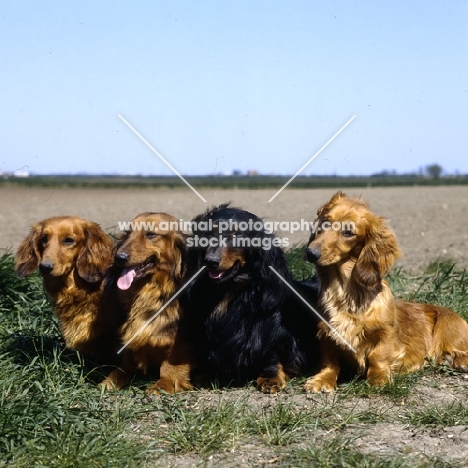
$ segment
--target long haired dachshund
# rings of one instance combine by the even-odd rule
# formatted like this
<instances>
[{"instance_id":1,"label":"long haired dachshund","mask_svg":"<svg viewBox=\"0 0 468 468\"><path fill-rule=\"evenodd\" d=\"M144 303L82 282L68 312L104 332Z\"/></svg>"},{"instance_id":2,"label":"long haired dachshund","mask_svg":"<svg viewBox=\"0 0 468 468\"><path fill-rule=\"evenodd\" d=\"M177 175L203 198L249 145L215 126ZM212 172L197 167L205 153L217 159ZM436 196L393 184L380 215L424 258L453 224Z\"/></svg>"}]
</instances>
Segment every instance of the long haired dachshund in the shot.
<instances>
[{"instance_id":1,"label":"long haired dachshund","mask_svg":"<svg viewBox=\"0 0 468 468\"><path fill-rule=\"evenodd\" d=\"M113 241L96 223L73 216L60 216L43 220L32 227L30 233L21 244L16 255L16 271L19 276L26 276L31 274L38 268L43 280L44 288L52 299L60 330L67 347L96 358L103 363L110 364L118 361L117 353L119 340L117 331L123 321L123 315L109 306L111 299L102 297L103 272L111 265L113 257Z\"/></svg>"},{"instance_id":2,"label":"long haired dachshund","mask_svg":"<svg viewBox=\"0 0 468 468\"><path fill-rule=\"evenodd\" d=\"M132 222L134 228L126 232L117 246L114 263L106 280L106 289L117 291L118 297L127 313L128 317L121 329L121 337L125 347L121 366L113 371L103 383L109 389L124 387L130 380L134 372L138 369L145 373L152 369L160 372L159 381L147 387L147 393L157 393L161 392L173 393L192 389L190 374L193 358L182 320L183 311L179 298L171 300L181 286L184 278L186 254L185 238L172 223L178 224L176 218L164 213L144 213L137 216Z\"/></svg>"},{"instance_id":3,"label":"long haired dachshund","mask_svg":"<svg viewBox=\"0 0 468 468\"><path fill-rule=\"evenodd\" d=\"M307 361L306 351L293 332L294 328L304 330L311 326L309 319L310 315L297 305L288 287L269 267L273 267L288 283L292 284L279 238L266 232L261 219L249 212L223 204L192 219L192 237L188 238L190 273L206 268L189 287L190 314L196 323L193 328L203 341L198 347L201 352L200 360L208 377L218 380L220 384L243 385L254 379L258 389L266 393L274 393L284 388L288 377L299 374ZM314 285L309 288L312 296L317 296L317 289Z\"/></svg>"},{"instance_id":4,"label":"long haired dachshund","mask_svg":"<svg viewBox=\"0 0 468 468\"><path fill-rule=\"evenodd\" d=\"M400 254L395 235L387 226L384 219L373 214L361 199L351 199L339 191L318 212L318 228L311 236L306 252L308 260L314 263L321 283L319 302L326 319L333 329L323 321L319 325L318 335L321 352L321 371L306 382L305 389L309 392L332 392L336 387L341 365L350 365L357 373L364 374L371 385L382 385L388 383L395 374L412 372L424 365L426 358L433 358L439 363L449 360L456 369L468 371L468 324L453 311L432 305L395 301L388 284L383 278L389 271Z\"/></svg>"}]
</instances>

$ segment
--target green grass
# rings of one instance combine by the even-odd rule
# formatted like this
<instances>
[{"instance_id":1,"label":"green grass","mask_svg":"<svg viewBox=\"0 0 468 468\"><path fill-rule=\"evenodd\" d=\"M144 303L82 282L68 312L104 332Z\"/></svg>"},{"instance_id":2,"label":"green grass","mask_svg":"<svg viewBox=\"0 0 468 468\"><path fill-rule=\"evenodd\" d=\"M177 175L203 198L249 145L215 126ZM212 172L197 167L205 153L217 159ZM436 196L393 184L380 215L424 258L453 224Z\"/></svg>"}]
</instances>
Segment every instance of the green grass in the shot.
<instances>
[{"instance_id":1,"label":"green grass","mask_svg":"<svg viewBox=\"0 0 468 468\"><path fill-rule=\"evenodd\" d=\"M289 250L286 254L286 258L288 262L289 268L291 272L295 279L302 280L307 279L313 276L315 271L315 267L312 263L306 262L305 257L305 252L306 246L305 244Z\"/></svg>"},{"instance_id":2,"label":"green grass","mask_svg":"<svg viewBox=\"0 0 468 468\"><path fill-rule=\"evenodd\" d=\"M185 404L181 403L179 398L170 397L169 404L161 408L160 416L165 425L159 434L162 442L174 453L187 453L194 452L205 456L213 453L231 450L238 442L244 428L246 418L244 414L245 404L242 400L232 401L224 401L222 395L214 406L199 406L190 411Z\"/></svg>"},{"instance_id":3,"label":"green grass","mask_svg":"<svg viewBox=\"0 0 468 468\"><path fill-rule=\"evenodd\" d=\"M456 262L447 260L431 262L426 269L423 275L414 277L405 275L399 270L392 272L389 277L389 281L393 291L397 298L415 302L430 303L448 308L455 311L464 318L468 320L468 272L464 269L458 268Z\"/></svg>"},{"instance_id":4,"label":"green grass","mask_svg":"<svg viewBox=\"0 0 468 468\"><path fill-rule=\"evenodd\" d=\"M415 467L457 466L438 458L417 458L403 454L393 456L360 453L352 438L342 432L351 428L371 427L379 423L401 423L417 426L468 425L468 414L462 404L409 405L422 378L443 378L446 372L443 368L431 367L411 375L396 378L393 383L377 390L361 379L341 384L336 394L307 397L301 391L306 377L293 379L279 396L260 395L254 388L206 390L174 396L147 397L144 392L145 380L136 381L136 385L117 393L102 393L95 385L102 376L102 370L78 354L64 348L50 303L43 291L41 279L36 275L19 279L14 273L12 255L4 254L0 259L0 466L27 467L111 467L205 466L211 460L218 466L244 466L239 460L249 460L246 466L261 466L255 460L265 460L262 466L297 467ZM449 306L464 316L468 317L468 300L466 292L466 272L449 263L439 263L431 266L423 276L411 277L400 271L394 271L389 279L398 297ZM296 278L308 278L313 272L313 267L302 260L303 247L287 252L287 259Z\"/></svg>"},{"instance_id":5,"label":"green grass","mask_svg":"<svg viewBox=\"0 0 468 468\"><path fill-rule=\"evenodd\" d=\"M422 409L418 408L408 410L407 418L410 423L416 426L450 426L468 425L468 408L460 402L453 402L441 405L433 405Z\"/></svg>"},{"instance_id":6,"label":"green grass","mask_svg":"<svg viewBox=\"0 0 468 468\"><path fill-rule=\"evenodd\" d=\"M414 456L408 457L393 455L381 456L374 454L365 454L358 451L354 448L350 440L338 437L329 444L323 444L318 440L314 440L310 446L304 449L300 449L296 451L288 457L284 457L278 462L278 467L315 468L397 468L436 468L449 467L453 468L455 465L445 463L438 458L431 460L425 457L421 460L417 460Z\"/></svg>"},{"instance_id":7,"label":"green grass","mask_svg":"<svg viewBox=\"0 0 468 468\"><path fill-rule=\"evenodd\" d=\"M391 382L383 386L371 386L363 378L356 378L349 382L342 385L341 389L344 394L351 396L358 396L362 398L369 398L379 396L384 396L396 401L402 400L410 395L414 387L417 383L419 379L419 374L424 373L424 370L407 375L396 375Z\"/></svg>"}]
</instances>

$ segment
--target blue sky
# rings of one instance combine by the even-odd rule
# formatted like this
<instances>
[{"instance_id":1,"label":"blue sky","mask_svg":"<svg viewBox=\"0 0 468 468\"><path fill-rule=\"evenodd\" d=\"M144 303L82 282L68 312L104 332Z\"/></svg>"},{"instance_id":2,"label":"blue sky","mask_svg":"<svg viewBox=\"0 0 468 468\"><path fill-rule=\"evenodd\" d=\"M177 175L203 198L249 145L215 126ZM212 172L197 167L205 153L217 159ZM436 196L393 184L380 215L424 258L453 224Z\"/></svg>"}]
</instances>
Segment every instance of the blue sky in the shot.
<instances>
[{"instance_id":1,"label":"blue sky","mask_svg":"<svg viewBox=\"0 0 468 468\"><path fill-rule=\"evenodd\" d=\"M0 171L13 171L26 167L33 173L173 174L118 117L120 113L183 175L230 173L255 169L265 174L293 174L355 114L355 120L309 165L303 174L371 174L387 169L406 173L436 162L448 172L468 173L468 1L385 1L200 1L87 1L3 2L0 11L0 98Z\"/></svg>"}]
</instances>

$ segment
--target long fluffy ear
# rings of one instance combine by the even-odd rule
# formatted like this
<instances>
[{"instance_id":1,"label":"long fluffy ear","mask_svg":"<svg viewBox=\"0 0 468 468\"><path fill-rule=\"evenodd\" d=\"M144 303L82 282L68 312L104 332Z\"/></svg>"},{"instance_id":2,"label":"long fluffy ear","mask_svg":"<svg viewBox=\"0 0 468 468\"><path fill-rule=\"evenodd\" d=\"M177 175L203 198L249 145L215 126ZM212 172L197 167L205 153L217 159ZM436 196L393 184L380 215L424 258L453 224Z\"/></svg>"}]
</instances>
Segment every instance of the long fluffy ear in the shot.
<instances>
[{"instance_id":1,"label":"long fluffy ear","mask_svg":"<svg viewBox=\"0 0 468 468\"><path fill-rule=\"evenodd\" d=\"M368 229L364 246L361 252L352 272L352 278L360 285L366 288L373 289L377 287L381 282L383 278L390 270L396 261L401 255L395 234L387 226L384 218L379 217L374 219Z\"/></svg>"},{"instance_id":2,"label":"long fluffy ear","mask_svg":"<svg viewBox=\"0 0 468 468\"><path fill-rule=\"evenodd\" d=\"M102 279L104 271L109 267L112 262L113 256L113 244L109 235L104 232L98 224L90 222L84 227L85 245L77 259L76 265L79 276L90 283L97 282Z\"/></svg>"},{"instance_id":3,"label":"long fluffy ear","mask_svg":"<svg viewBox=\"0 0 468 468\"><path fill-rule=\"evenodd\" d=\"M19 247L16 256L16 263L15 270L18 276L23 277L32 274L38 267L40 260L40 254L38 248L39 237L41 230L41 224L37 224L32 227L30 234L25 238Z\"/></svg>"},{"instance_id":4,"label":"long fluffy ear","mask_svg":"<svg viewBox=\"0 0 468 468\"><path fill-rule=\"evenodd\" d=\"M256 266L254 271L255 279L261 287L261 307L263 311L272 311L279 308L287 290L287 286L283 282L282 278L289 283L290 275L287 266L283 250L279 247L275 246L271 246L271 248L264 249L260 247L258 248L250 249L250 255L253 255ZM262 239L268 238L274 240L274 236L264 236ZM270 269L270 266L274 268L275 272ZM280 279L277 274L282 277Z\"/></svg>"},{"instance_id":5,"label":"long fluffy ear","mask_svg":"<svg viewBox=\"0 0 468 468\"><path fill-rule=\"evenodd\" d=\"M187 236L182 233L175 233L173 249L172 250L174 258L173 261L173 268L172 272L173 276L176 280L181 280L185 276L187 267L187 247L186 240Z\"/></svg>"}]
</instances>

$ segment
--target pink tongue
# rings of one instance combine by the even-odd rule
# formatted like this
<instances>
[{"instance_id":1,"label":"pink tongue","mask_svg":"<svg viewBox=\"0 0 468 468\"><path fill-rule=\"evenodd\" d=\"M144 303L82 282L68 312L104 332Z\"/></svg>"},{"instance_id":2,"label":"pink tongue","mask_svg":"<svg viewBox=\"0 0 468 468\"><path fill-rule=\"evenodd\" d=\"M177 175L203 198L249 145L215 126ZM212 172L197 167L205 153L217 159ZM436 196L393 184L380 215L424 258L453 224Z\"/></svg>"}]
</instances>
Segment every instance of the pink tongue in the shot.
<instances>
[{"instance_id":1,"label":"pink tongue","mask_svg":"<svg viewBox=\"0 0 468 468\"><path fill-rule=\"evenodd\" d=\"M123 270L123 271L117 282L117 285L119 289L123 290L127 290L131 285L133 281L133 279L135 275L136 274L134 269L132 268L127 268Z\"/></svg>"},{"instance_id":2,"label":"pink tongue","mask_svg":"<svg viewBox=\"0 0 468 468\"><path fill-rule=\"evenodd\" d=\"M209 271L209 277L213 279L218 279L222 277L223 273L224 272L221 272Z\"/></svg>"}]
</instances>

